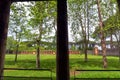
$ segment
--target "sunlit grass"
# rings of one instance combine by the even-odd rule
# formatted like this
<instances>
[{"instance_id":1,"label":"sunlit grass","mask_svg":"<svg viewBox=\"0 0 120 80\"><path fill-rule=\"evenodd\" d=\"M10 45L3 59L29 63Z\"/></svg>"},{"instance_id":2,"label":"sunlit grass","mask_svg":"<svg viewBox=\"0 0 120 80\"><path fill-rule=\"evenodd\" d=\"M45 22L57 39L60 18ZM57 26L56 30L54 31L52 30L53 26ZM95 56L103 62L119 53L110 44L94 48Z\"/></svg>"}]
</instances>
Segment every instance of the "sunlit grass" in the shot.
<instances>
[{"instance_id":1,"label":"sunlit grass","mask_svg":"<svg viewBox=\"0 0 120 80\"><path fill-rule=\"evenodd\" d=\"M69 63L70 68L71 80L74 78L74 74L71 72L74 72L75 69L90 70L103 70L102 60L102 56L90 55L88 55L88 62L84 62L84 54L79 54L75 55L70 55L70 65ZM35 62L36 55L31 54L25 55L18 55L18 60L15 64L14 59L15 55L8 55L7 53L5 60L5 67L8 68L36 68L36 60ZM84 78L95 78L93 77L98 78L120 78L120 77L117 76L120 76L120 72L99 72L95 71L97 72L81 72L76 75L77 77ZM41 64L41 68L47 68L52 69L52 75L54 79L52 80L55 80L56 74L56 55L42 55L40 56L41 62L40 62ZM7 72L7 70L4 74L8 76L8 75L15 76L35 76L33 77L38 76L36 77L41 76L45 76L49 75L49 72L44 72L44 73L37 71L39 72L31 71L33 72L29 71L11 71ZM108 58L107 56L108 62L108 67L107 69L111 70L115 69L113 70L120 70L120 64L119 59L120 58L116 57L109 56ZM15 80L17 79L13 79L11 80Z\"/></svg>"},{"instance_id":2,"label":"sunlit grass","mask_svg":"<svg viewBox=\"0 0 120 80\"><path fill-rule=\"evenodd\" d=\"M120 72L114 71L115 72L111 71L106 71L108 72L104 71L105 72L98 71L94 72L96 71L92 71L88 72L81 72L75 76L78 78L120 78Z\"/></svg>"}]
</instances>

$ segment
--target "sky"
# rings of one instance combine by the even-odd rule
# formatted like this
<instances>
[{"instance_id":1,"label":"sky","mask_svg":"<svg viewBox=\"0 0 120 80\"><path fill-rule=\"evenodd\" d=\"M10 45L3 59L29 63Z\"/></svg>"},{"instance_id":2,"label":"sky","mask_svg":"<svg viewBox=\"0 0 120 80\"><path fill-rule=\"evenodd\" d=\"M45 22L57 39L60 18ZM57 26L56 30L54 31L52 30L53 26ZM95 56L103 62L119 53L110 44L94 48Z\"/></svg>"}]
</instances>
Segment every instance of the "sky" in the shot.
<instances>
[{"instance_id":1,"label":"sky","mask_svg":"<svg viewBox=\"0 0 120 80\"><path fill-rule=\"evenodd\" d=\"M68 34L69 42L73 42L73 40L71 34L72 34L70 28L71 30L70 25L68 25ZM24 4L29 5L29 3L25 2L24 3ZM94 41L94 39L90 38L91 41ZM25 14L29 14L29 10L28 12ZM9 33L9 35L10 35L10 34ZM109 40L109 39L108 38L108 40Z\"/></svg>"},{"instance_id":2,"label":"sky","mask_svg":"<svg viewBox=\"0 0 120 80\"><path fill-rule=\"evenodd\" d=\"M72 36L71 35L70 26L68 24L68 36L69 40L68 38L69 42L73 42ZM22 2L26 5L28 5L30 4L26 2ZM26 15L27 13L28 17L29 19L29 17L28 13L29 15L29 11L27 11ZM8 36L11 36L10 32L9 34L8 32Z\"/></svg>"}]
</instances>

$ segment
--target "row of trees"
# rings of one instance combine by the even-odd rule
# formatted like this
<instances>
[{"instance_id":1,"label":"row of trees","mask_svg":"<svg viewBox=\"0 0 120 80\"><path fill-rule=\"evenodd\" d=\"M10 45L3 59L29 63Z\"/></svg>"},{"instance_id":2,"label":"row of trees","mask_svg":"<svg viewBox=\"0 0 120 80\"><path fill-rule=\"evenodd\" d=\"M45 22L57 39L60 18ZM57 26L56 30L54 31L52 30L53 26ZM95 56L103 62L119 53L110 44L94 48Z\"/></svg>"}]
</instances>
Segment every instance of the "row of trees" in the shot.
<instances>
[{"instance_id":1,"label":"row of trees","mask_svg":"<svg viewBox=\"0 0 120 80\"><path fill-rule=\"evenodd\" d=\"M111 42L112 44L113 35L116 34L115 36L117 40L117 42L120 42L120 33L119 12L117 8L116 0L100 0L102 1L96 0L69 0L68 3L68 22L71 30L71 34L74 41L77 42L81 41L82 40L84 41L83 46L84 44L85 61L88 61L87 53L87 49L90 38L94 37L98 39L101 39L102 48L103 52L103 58L104 68L108 67L107 66L106 52L106 48L105 44L106 38L111 36ZM56 4L58 4L54 1L41 1L43 2L39 2L19 3L14 3L11 7L10 25L9 30L10 35L14 38L16 46L16 55L15 62L17 59L17 55L19 47L22 41L28 41L33 42L33 45L32 45L37 51L37 58L36 63L37 63L36 67L39 68L40 66L40 49L42 45L41 45L43 41L51 42L55 44L56 44L56 31L57 33L56 24L56 19L57 11ZM9 48L13 45L11 44L8 48Z\"/></svg>"},{"instance_id":2,"label":"row of trees","mask_svg":"<svg viewBox=\"0 0 120 80\"><path fill-rule=\"evenodd\" d=\"M8 42L9 45L10 39L11 39L15 39L11 41L14 41L13 44L16 44L16 53L15 62L17 61L17 57L18 51L20 45L23 41L27 41L33 43L32 46L36 49L37 53L36 62L36 67L39 68L40 66L40 49L41 47L39 46L42 46L42 42L44 41L48 41L55 42L54 37L54 30L55 32L56 30L56 2L52 1L48 2L46 1L42 1L44 2L30 2L28 6L28 3L16 3L12 4L11 8L10 23L9 32L10 36L12 36L13 38L10 37ZM12 44L7 47L9 48L13 46ZM53 34L53 35L51 35L49 34Z\"/></svg>"},{"instance_id":3,"label":"row of trees","mask_svg":"<svg viewBox=\"0 0 120 80\"><path fill-rule=\"evenodd\" d=\"M85 61L89 60L88 59L87 54L87 46L89 42L90 36L96 39L97 40L101 40L101 44L103 57L103 67L106 68L107 66L106 49L106 38L109 38L110 36L110 31L111 33L111 42L112 44L113 35L116 34L116 36L117 42L120 42L120 40L119 36L120 36L118 32L120 31L119 21L118 17L120 17L116 14L118 14L118 10L116 0L91 0L93 1L89 0L79 0L81 1L73 0L75 1L71 0L68 2L70 3L69 6L69 15L73 17L70 17L71 27L71 31L74 36L73 36L75 41L85 40L84 41L84 45ZM111 17L115 17L113 19L109 18ZM111 24L112 21L112 24L115 24L113 25L111 25ZM118 44L119 47L119 43Z\"/></svg>"}]
</instances>

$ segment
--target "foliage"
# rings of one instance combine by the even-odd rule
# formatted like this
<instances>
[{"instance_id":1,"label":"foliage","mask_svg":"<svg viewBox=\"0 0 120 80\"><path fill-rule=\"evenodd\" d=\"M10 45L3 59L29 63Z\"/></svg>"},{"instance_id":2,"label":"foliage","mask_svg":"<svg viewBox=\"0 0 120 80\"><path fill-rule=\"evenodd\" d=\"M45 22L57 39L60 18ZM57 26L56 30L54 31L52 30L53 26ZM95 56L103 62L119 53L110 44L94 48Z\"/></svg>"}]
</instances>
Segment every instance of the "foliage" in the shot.
<instances>
[{"instance_id":1,"label":"foliage","mask_svg":"<svg viewBox=\"0 0 120 80\"><path fill-rule=\"evenodd\" d=\"M70 24L72 35L73 40L76 42L78 42L82 40L85 41L81 44L83 45L82 47L85 54L85 61L87 61L87 52L89 40L91 31L92 31L92 28L89 27L93 26L93 20L94 22L93 18L93 14L95 14L91 11L93 11L93 5L94 1L92 0L93 1L89 0L85 0L73 1L71 0L69 3L69 22L72 24Z\"/></svg>"},{"instance_id":2,"label":"foliage","mask_svg":"<svg viewBox=\"0 0 120 80\"><path fill-rule=\"evenodd\" d=\"M34 2L32 5L31 3L30 12L29 16L30 14L30 18L29 25L30 25L32 30L31 34L31 38L34 43L35 43L34 45L36 48L37 53L36 56L36 67L39 68L40 68L40 55L39 57L40 53L40 49L45 47L43 47L44 45L42 43L42 41L48 41L51 39L49 38L53 38L49 35L52 33L53 26L51 25L54 23L54 19L53 22L51 18L53 18L53 19L55 18L50 16L51 13L54 13L55 9L54 11L55 4L54 6L55 3L52 1L47 2L49 1L43 1L39 2ZM54 15L52 14L52 16L56 16Z\"/></svg>"},{"instance_id":3,"label":"foliage","mask_svg":"<svg viewBox=\"0 0 120 80\"><path fill-rule=\"evenodd\" d=\"M36 41L40 41L40 42L45 40L46 41L51 41L52 37L50 34L54 33L52 32L53 28L53 24L54 20L53 22L54 16L56 16L56 10L54 9L56 5L57 4L53 1L48 1L50 2L44 1L41 2L35 2L35 3L31 5L30 9L30 13L29 15L31 16L29 22L30 25L32 30L31 35L32 36L31 39L36 42Z\"/></svg>"},{"instance_id":4,"label":"foliage","mask_svg":"<svg viewBox=\"0 0 120 80\"><path fill-rule=\"evenodd\" d=\"M116 0L105 0L103 3L101 0L100 6L101 4L101 9L102 15L101 13L103 20L103 25L104 23L103 27L104 26L103 30L105 33L104 34L106 38L110 37L110 35L115 33L116 31L117 29L118 31L118 26L115 26L119 24L119 23L118 19L117 21L118 13L117 7ZM94 34L93 32L92 37L96 39L97 41L100 37L100 33L99 24L95 29Z\"/></svg>"},{"instance_id":5,"label":"foliage","mask_svg":"<svg viewBox=\"0 0 120 80\"><path fill-rule=\"evenodd\" d=\"M93 17L97 17L93 14L95 14L94 5L94 1L92 0L93 1L87 0L70 0L69 3L68 7L69 9L68 8L69 21L71 29L72 37L75 42L82 40L83 40L85 35L88 36L93 30L92 31L93 27L91 27L95 25L95 23L96 19ZM89 28L90 27L92 28Z\"/></svg>"},{"instance_id":6,"label":"foliage","mask_svg":"<svg viewBox=\"0 0 120 80\"><path fill-rule=\"evenodd\" d=\"M26 35L28 31L27 28L27 21L26 23L27 19L26 9L25 7L24 9L25 5L24 3L13 3L11 6L10 18L10 22L9 25L10 23L9 30L9 35L12 35L15 41L15 46L17 47L13 49L16 50L16 55L18 51L21 44L21 40L22 42L25 38L26 40Z\"/></svg>"},{"instance_id":7,"label":"foliage","mask_svg":"<svg viewBox=\"0 0 120 80\"><path fill-rule=\"evenodd\" d=\"M7 50L8 52L11 51L15 50L16 44L15 45L16 42L12 36L8 36L7 41Z\"/></svg>"},{"instance_id":8,"label":"foliage","mask_svg":"<svg viewBox=\"0 0 120 80\"><path fill-rule=\"evenodd\" d=\"M51 1L47 2L48 1L45 1L41 2L30 2L27 4L19 2L17 3L13 3L11 7L10 22L9 33L10 37L12 35L14 39L15 41L16 39L16 44L14 45L19 45L19 49L20 51L23 50L27 50L31 49L34 50L35 46L37 40L40 40L40 36L41 34L41 39L42 41L46 41L50 42L54 39L54 34L53 27L57 24L53 24L55 23L56 15L56 3L55 1ZM22 43L26 41L31 42L33 43L28 44L26 43ZM42 43L38 44L42 46L41 47L43 50L45 47L40 44ZM50 47L49 45L46 47ZM32 46L27 46L30 45ZM41 31L40 29L41 27ZM52 33L53 35L51 35Z\"/></svg>"},{"instance_id":9,"label":"foliage","mask_svg":"<svg viewBox=\"0 0 120 80\"><path fill-rule=\"evenodd\" d=\"M25 27L27 27L26 24L27 23L26 20L27 22L26 18L27 20L26 11L24 7L25 5L21 3L15 3L11 5L11 11L10 18L10 22L9 31L10 35L14 35L17 40L20 36L21 39L24 39L24 36L26 32L25 32L27 28Z\"/></svg>"}]
</instances>

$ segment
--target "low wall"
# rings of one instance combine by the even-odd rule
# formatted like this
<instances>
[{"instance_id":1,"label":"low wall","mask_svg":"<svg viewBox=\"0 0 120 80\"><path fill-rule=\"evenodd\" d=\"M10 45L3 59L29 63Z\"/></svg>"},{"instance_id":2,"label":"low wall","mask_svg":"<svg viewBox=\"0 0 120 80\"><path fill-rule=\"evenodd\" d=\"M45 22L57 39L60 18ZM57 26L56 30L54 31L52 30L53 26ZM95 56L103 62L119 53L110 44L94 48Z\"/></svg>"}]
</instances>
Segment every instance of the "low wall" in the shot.
<instances>
[{"instance_id":1,"label":"low wall","mask_svg":"<svg viewBox=\"0 0 120 80\"><path fill-rule=\"evenodd\" d=\"M106 55L114 56L118 56L119 54L119 50L117 49L107 49L106 51ZM42 49L41 54L56 54L56 51L50 50L43 50ZM88 54L98 55L102 55L102 51L98 50L98 52L99 53L95 54L94 50L88 50ZM19 54L36 54L36 51L20 51ZM81 54L81 52L77 50L71 50L70 49L69 54ZM15 51L14 51L11 53L9 54L15 53Z\"/></svg>"},{"instance_id":2,"label":"low wall","mask_svg":"<svg viewBox=\"0 0 120 80\"><path fill-rule=\"evenodd\" d=\"M118 56L119 54L119 50L117 49L107 49L106 51L106 55L113 56ZM99 51L99 54L102 55L102 51Z\"/></svg>"},{"instance_id":3,"label":"low wall","mask_svg":"<svg viewBox=\"0 0 120 80\"><path fill-rule=\"evenodd\" d=\"M48 50L43 50L42 49L41 54L56 54L56 51ZM36 54L36 51L22 51L20 52L18 53L20 54ZM80 51L74 51L70 50L69 53L70 54L80 54Z\"/></svg>"},{"instance_id":4,"label":"low wall","mask_svg":"<svg viewBox=\"0 0 120 80\"><path fill-rule=\"evenodd\" d=\"M106 51L106 55L109 56L119 56L119 50L117 49L107 49ZM95 54L95 50L88 50L88 54L97 55L102 55L102 51L98 50L97 52L99 53Z\"/></svg>"}]
</instances>

